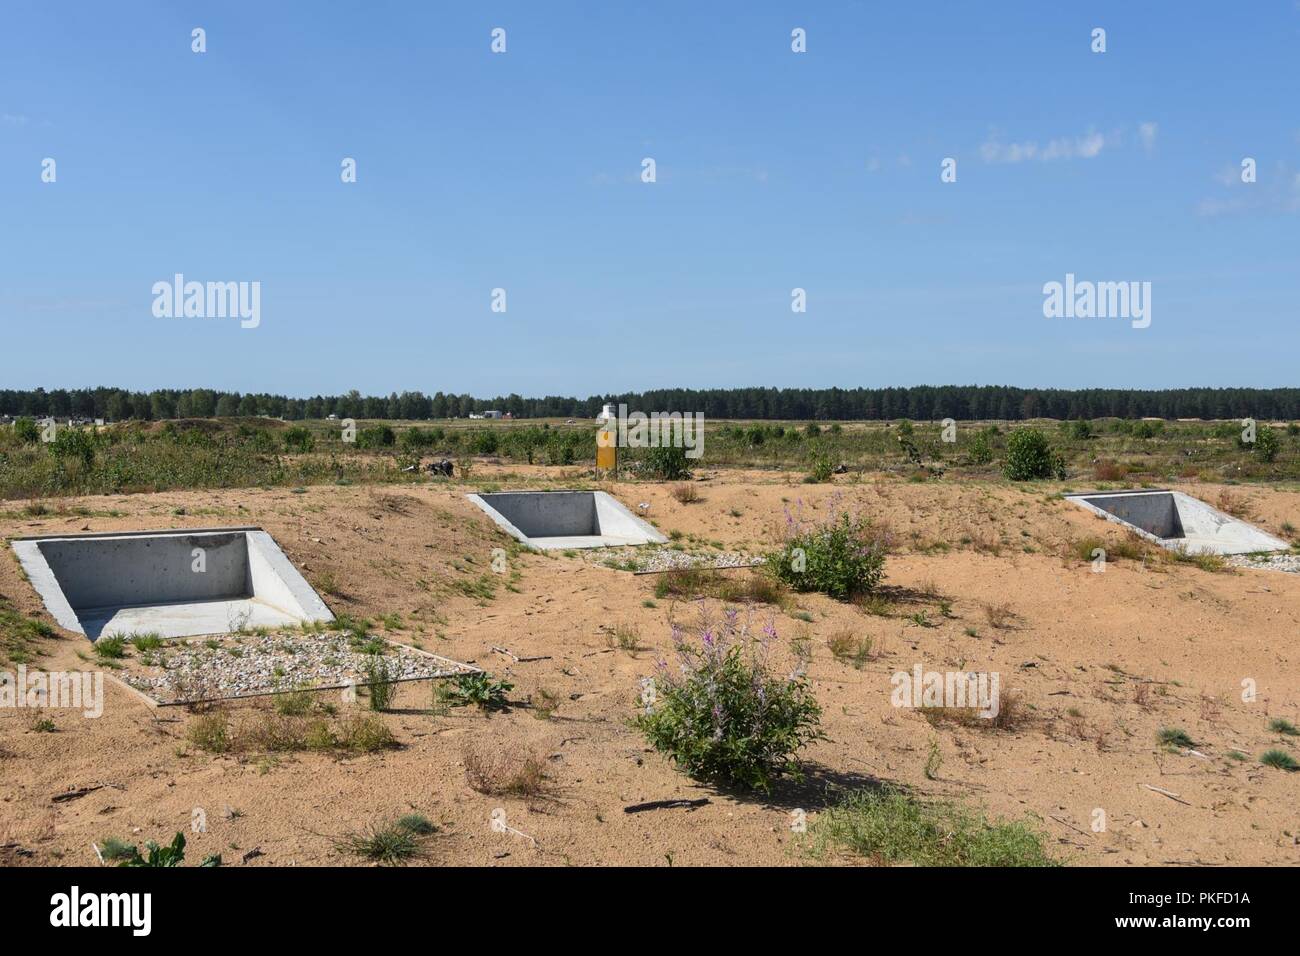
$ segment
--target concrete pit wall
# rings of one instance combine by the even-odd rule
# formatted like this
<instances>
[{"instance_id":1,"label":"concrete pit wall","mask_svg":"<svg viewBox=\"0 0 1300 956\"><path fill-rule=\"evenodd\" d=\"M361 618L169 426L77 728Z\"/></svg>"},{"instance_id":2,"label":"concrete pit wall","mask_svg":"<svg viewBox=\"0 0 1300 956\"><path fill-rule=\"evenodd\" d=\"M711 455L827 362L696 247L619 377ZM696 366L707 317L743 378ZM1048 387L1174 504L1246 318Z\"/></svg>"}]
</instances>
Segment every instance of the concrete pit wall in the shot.
<instances>
[{"instance_id":1,"label":"concrete pit wall","mask_svg":"<svg viewBox=\"0 0 1300 956\"><path fill-rule=\"evenodd\" d=\"M1093 496L1083 499L1090 504L1114 516L1122 522L1132 525L1158 538L1166 539L1182 537L1183 531L1177 506L1172 493L1157 493L1153 494L1126 494Z\"/></svg>"},{"instance_id":2,"label":"concrete pit wall","mask_svg":"<svg viewBox=\"0 0 1300 956\"><path fill-rule=\"evenodd\" d=\"M504 531L530 547L544 550L589 548L656 543L665 543L668 539L651 525L630 512L626 507L605 492L554 491L550 492L505 492L467 496Z\"/></svg>"},{"instance_id":3,"label":"concrete pit wall","mask_svg":"<svg viewBox=\"0 0 1300 956\"><path fill-rule=\"evenodd\" d=\"M1202 553L1229 555L1290 550L1290 544L1244 521L1222 512L1195 498L1180 492L1165 490L1144 490L1109 493L1089 493L1066 496L1068 500L1110 521L1120 524L1141 536L1171 550L1181 550L1191 554Z\"/></svg>"},{"instance_id":4,"label":"concrete pit wall","mask_svg":"<svg viewBox=\"0 0 1300 956\"><path fill-rule=\"evenodd\" d=\"M242 626L288 627L301 622L334 620L331 612L267 533L256 527L149 532L132 532L13 539L12 546L31 583L61 627L95 638L122 633L156 633L165 638L225 633Z\"/></svg>"}]
</instances>

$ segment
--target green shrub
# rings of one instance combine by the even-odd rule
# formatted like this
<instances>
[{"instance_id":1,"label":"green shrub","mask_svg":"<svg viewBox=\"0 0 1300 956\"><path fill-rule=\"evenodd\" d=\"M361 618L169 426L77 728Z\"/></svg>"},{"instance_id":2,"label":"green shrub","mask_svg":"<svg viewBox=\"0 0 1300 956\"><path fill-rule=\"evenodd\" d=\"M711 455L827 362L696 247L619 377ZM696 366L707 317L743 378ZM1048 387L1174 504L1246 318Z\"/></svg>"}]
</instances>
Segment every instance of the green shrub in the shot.
<instances>
[{"instance_id":1,"label":"green shrub","mask_svg":"<svg viewBox=\"0 0 1300 956\"><path fill-rule=\"evenodd\" d=\"M830 850L840 850L884 864L908 863L921 866L945 866L1038 867L1058 865L1043 848L1044 838L1029 822L988 822L983 816L948 802L924 802L897 788L888 786L851 792L832 807L822 812L809 829L812 853L819 856Z\"/></svg>"},{"instance_id":2,"label":"green shrub","mask_svg":"<svg viewBox=\"0 0 1300 956\"><path fill-rule=\"evenodd\" d=\"M641 461L641 474L646 477L667 481L685 480L692 478L692 472L685 448L671 445L645 449L645 454Z\"/></svg>"},{"instance_id":3,"label":"green shrub","mask_svg":"<svg viewBox=\"0 0 1300 956\"><path fill-rule=\"evenodd\" d=\"M131 868L168 868L177 867L184 863L186 840L182 832L177 832L171 844L165 847L159 846L155 841L147 841L145 845L147 856L141 856L137 847L131 847L131 853L119 862L119 866ZM211 855L203 860L198 866L208 868L221 866L222 862L220 855Z\"/></svg>"},{"instance_id":4,"label":"green shrub","mask_svg":"<svg viewBox=\"0 0 1300 956\"><path fill-rule=\"evenodd\" d=\"M492 455L497 453L500 444L497 432L493 429L482 429L474 431L470 446L472 454Z\"/></svg>"},{"instance_id":5,"label":"green shrub","mask_svg":"<svg viewBox=\"0 0 1300 956\"><path fill-rule=\"evenodd\" d=\"M1290 754L1283 750L1274 748L1264 752L1259 759L1261 764L1290 772L1300 771L1300 764Z\"/></svg>"},{"instance_id":6,"label":"green shrub","mask_svg":"<svg viewBox=\"0 0 1300 956\"><path fill-rule=\"evenodd\" d=\"M394 823L374 824L365 830L347 835L335 845L338 850L351 853L369 860L387 865L397 865L425 854L424 840L427 836L398 821Z\"/></svg>"},{"instance_id":7,"label":"green shrub","mask_svg":"<svg viewBox=\"0 0 1300 956\"><path fill-rule=\"evenodd\" d=\"M23 443L28 444L34 444L40 440L40 428L32 419L23 417L16 419L13 425L14 433L17 439Z\"/></svg>"},{"instance_id":8,"label":"green shrub","mask_svg":"<svg viewBox=\"0 0 1300 956\"><path fill-rule=\"evenodd\" d=\"M809 467L809 471L805 480L810 483L823 483L831 480L836 464L835 460L827 453L819 453L812 456Z\"/></svg>"},{"instance_id":9,"label":"green shrub","mask_svg":"<svg viewBox=\"0 0 1300 956\"><path fill-rule=\"evenodd\" d=\"M285 430L282 436L283 446L287 452L304 454L312 452L315 446L315 440L309 429L300 426L296 426Z\"/></svg>"},{"instance_id":10,"label":"green shrub","mask_svg":"<svg viewBox=\"0 0 1300 956\"><path fill-rule=\"evenodd\" d=\"M821 525L807 525L786 510L787 540L782 549L767 555L767 568L777 579L796 590L821 592L841 600L867 594L876 588L883 574L888 537L872 523L847 511L834 511Z\"/></svg>"},{"instance_id":11,"label":"green shrub","mask_svg":"<svg viewBox=\"0 0 1300 956\"><path fill-rule=\"evenodd\" d=\"M969 457L972 464L985 465L992 461L993 457L992 437L989 429L981 429L974 435L969 448Z\"/></svg>"},{"instance_id":12,"label":"green shrub","mask_svg":"<svg viewBox=\"0 0 1300 956\"><path fill-rule=\"evenodd\" d=\"M447 686L439 688L441 701L453 707L474 706L486 712L492 712L508 709L509 703L507 695L515 686L511 683L493 680L491 676L483 671L478 673L457 675Z\"/></svg>"},{"instance_id":13,"label":"green shrub","mask_svg":"<svg viewBox=\"0 0 1300 956\"><path fill-rule=\"evenodd\" d=\"M661 662L651 686L655 692L636 723L649 742L693 778L710 783L739 786L769 792L773 779L788 774L799 777L798 750L819 736L820 710L801 665L793 674L779 676L768 662L769 646L777 634L769 624L762 638L753 638L735 612L729 612L723 623L715 627L706 626L699 638L687 639L676 627L672 636L678 659L675 667Z\"/></svg>"},{"instance_id":14,"label":"green shrub","mask_svg":"<svg viewBox=\"0 0 1300 956\"><path fill-rule=\"evenodd\" d=\"M1046 437L1041 431L1030 427L1014 430L1008 437L1005 470L1006 477L1014 481L1035 480L1065 477L1065 468L1063 459L1053 451Z\"/></svg>"},{"instance_id":15,"label":"green shrub","mask_svg":"<svg viewBox=\"0 0 1300 956\"><path fill-rule=\"evenodd\" d=\"M81 461L85 466L89 466L93 463L95 455L95 440L93 434L89 431L77 428L64 428L57 430L54 440L49 446L52 453L60 459L76 459Z\"/></svg>"},{"instance_id":16,"label":"green shrub","mask_svg":"<svg viewBox=\"0 0 1300 956\"><path fill-rule=\"evenodd\" d=\"M124 657L127 642L125 637L120 634L108 637L100 637L92 645L95 654L102 659L118 660Z\"/></svg>"},{"instance_id":17,"label":"green shrub","mask_svg":"<svg viewBox=\"0 0 1300 956\"><path fill-rule=\"evenodd\" d=\"M1256 431L1256 437L1253 447L1253 452L1260 461L1270 463L1275 460L1280 450L1281 440L1274 429L1266 425L1259 425Z\"/></svg>"},{"instance_id":18,"label":"green shrub","mask_svg":"<svg viewBox=\"0 0 1300 956\"><path fill-rule=\"evenodd\" d=\"M362 428L356 435L356 447L368 449L392 447L396 440L396 435L392 428L386 425Z\"/></svg>"},{"instance_id":19,"label":"green shrub","mask_svg":"<svg viewBox=\"0 0 1300 956\"><path fill-rule=\"evenodd\" d=\"M365 669L365 682L368 686L368 697L370 708L375 711L384 711L389 708L395 696L397 684L394 678L394 671L387 657L380 653L368 654Z\"/></svg>"}]
</instances>

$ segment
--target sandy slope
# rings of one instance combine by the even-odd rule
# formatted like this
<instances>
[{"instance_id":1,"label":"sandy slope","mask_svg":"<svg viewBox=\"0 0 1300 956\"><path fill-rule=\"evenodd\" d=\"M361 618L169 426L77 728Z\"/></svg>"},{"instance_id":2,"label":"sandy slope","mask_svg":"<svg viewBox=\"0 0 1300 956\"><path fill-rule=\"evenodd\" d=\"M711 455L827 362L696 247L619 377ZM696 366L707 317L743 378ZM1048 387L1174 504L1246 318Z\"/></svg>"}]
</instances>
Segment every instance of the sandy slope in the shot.
<instances>
[{"instance_id":1,"label":"sandy slope","mask_svg":"<svg viewBox=\"0 0 1300 956\"><path fill-rule=\"evenodd\" d=\"M1115 560L1103 575L1059 556L1061 542L1086 534L1114 535L1114 529L1037 488L878 479L810 487L777 472L722 472L701 483L702 501L682 506L660 485L609 486L628 505L647 502L656 524L736 548L769 545L787 503L821 514L832 493L888 521L900 544L886 569L892 594L915 599L882 618L813 594L797 598L812 623L766 607L754 612L763 622L773 615L783 641L808 638L827 739L808 749L809 779L766 798L718 793L679 774L626 724L636 707L637 681L668 648L668 616L689 622L698 609L651 599L654 581L563 556L519 555L517 593L501 588L488 603L449 592L441 581L480 574L503 539L454 486L356 487L195 492L85 499L62 503L123 516L21 518L12 505L0 525L3 535L256 523L269 530L309 578L332 573L343 596L326 597L335 611L366 617L398 612L407 626L390 636L509 677L520 701L546 687L563 701L552 720L541 720L524 707L489 719L460 711L430 716L428 684L405 685L387 720L403 748L380 755L341 759L320 754L215 758L186 745L184 711L152 709L111 683L102 719L52 712L58 733L33 733L28 711L0 712L0 841L4 863L94 863L90 842L106 837L167 839L203 807L210 830L192 836L191 858L218 851L235 864L253 848L262 853L248 865L352 863L333 848L333 837L379 818L418 809L441 825L429 862L457 864L798 864L806 858L788 824L796 807L815 815L826 785L882 778L979 805L998 816L1035 815L1056 853L1082 863L1296 863L1300 777L1258 766L1254 758L1270 746L1297 747L1265 729L1272 715L1300 721L1300 577L1268 572L1211 574L1186 565L1160 569ZM1031 709L1026 727L1006 733L931 725L918 714L890 707L890 675L920 662L928 669L997 670ZM558 795L534 802L479 795L465 783L464 747L535 748L547 756ZM831 657L825 638L842 627L871 637L886 653L858 670ZM1266 489L1244 491L1266 529L1300 519L1300 494ZM42 610L14 561L0 561L0 591L28 613ZM703 808L625 815L625 804L701 794L713 801ZM1162 751L1154 737L1167 724L1187 730L1204 757ZM46 666L78 668L85 639L64 634ZM638 627L643 648L634 653L610 649L605 628ZM983 606L1007 603L1018 616L1013 629L991 628ZM505 807L509 824L537 840L491 832L488 814ZM935 781L922 775L932 739L944 758ZM491 650L494 645L549 659L517 664ZM105 783L77 801L53 803L57 792ZM918 592L937 591L951 602L951 619ZM1259 687L1253 704L1240 699L1245 677ZM1145 706L1134 701L1141 682L1154 682ZM1108 818L1105 832L1090 829L1098 807ZM907 618L922 609L936 626L922 627ZM546 469L511 468L511 475L546 476ZM1216 488L1182 488L1213 501ZM1233 747L1251 756L1241 763L1226 758ZM1184 803L1143 787L1145 783L1171 791Z\"/></svg>"}]
</instances>

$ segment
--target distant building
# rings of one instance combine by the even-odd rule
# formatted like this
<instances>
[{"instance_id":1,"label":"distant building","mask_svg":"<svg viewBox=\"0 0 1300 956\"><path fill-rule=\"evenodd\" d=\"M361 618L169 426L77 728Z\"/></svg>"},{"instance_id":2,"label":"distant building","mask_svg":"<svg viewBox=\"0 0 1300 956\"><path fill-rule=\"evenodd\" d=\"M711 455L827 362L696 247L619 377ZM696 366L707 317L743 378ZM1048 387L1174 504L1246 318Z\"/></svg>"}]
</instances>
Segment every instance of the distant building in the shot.
<instances>
[{"instance_id":1,"label":"distant building","mask_svg":"<svg viewBox=\"0 0 1300 956\"><path fill-rule=\"evenodd\" d=\"M498 410L488 410L483 413L483 418L488 419L502 419L502 412Z\"/></svg>"}]
</instances>

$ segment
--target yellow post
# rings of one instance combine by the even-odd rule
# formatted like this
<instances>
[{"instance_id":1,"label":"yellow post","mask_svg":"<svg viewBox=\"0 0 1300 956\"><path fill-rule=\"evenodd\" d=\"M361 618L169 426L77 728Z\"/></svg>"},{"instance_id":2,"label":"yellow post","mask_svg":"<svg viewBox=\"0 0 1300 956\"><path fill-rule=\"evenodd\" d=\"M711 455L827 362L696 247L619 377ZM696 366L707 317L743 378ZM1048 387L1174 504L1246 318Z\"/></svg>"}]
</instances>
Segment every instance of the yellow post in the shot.
<instances>
[{"instance_id":1,"label":"yellow post","mask_svg":"<svg viewBox=\"0 0 1300 956\"><path fill-rule=\"evenodd\" d=\"M617 451L615 433L612 429L603 427L597 432L596 441L597 446L596 453L596 466L598 471L616 472L617 466Z\"/></svg>"}]
</instances>

